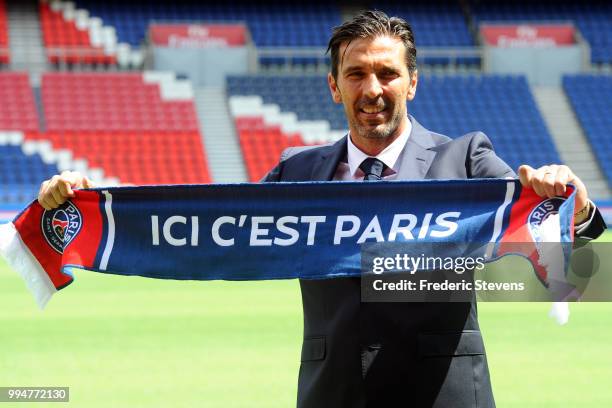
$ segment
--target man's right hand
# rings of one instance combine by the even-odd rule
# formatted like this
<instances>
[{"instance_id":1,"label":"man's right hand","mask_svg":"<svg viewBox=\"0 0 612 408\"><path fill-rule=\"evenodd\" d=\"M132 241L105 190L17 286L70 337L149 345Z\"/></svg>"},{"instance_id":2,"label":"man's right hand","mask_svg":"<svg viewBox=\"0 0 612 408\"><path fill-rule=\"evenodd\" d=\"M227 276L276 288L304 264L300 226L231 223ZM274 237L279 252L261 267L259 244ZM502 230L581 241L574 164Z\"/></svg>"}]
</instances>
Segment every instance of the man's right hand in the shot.
<instances>
[{"instance_id":1,"label":"man's right hand","mask_svg":"<svg viewBox=\"0 0 612 408\"><path fill-rule=\"evenodd\" d=\"M51 179L44 181L41 185L38 196L38 201L45 210L50 210L58 207L70 198L74 197L74 193L73 188L92 188L96 186L92 181L78 172L64 171L59 175L55 175Z\"/></svg>"}]
</instances>

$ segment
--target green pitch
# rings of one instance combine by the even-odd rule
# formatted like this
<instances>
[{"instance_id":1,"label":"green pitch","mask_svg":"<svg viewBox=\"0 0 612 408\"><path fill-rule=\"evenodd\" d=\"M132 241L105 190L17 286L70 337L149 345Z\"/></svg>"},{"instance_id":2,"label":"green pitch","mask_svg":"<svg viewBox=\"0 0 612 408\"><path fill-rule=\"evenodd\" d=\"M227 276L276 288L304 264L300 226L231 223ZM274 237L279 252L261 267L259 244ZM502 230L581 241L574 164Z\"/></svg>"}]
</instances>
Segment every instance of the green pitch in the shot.
<instances>
[{"instance_id":1,"label":"green pitch","mask_svg":"<svg viewBox=\"0 0 612 408\"><path fill-rule=\"evenodd\" d=\"M264 282L183 282L112 276L83 272L77 274L75 283L54 297L44 312L39 311L19 278L1 262L0 274L0 386L70 386L71 407L234 407L257 408L290 407L295 405L296 388L302 325L299 287L296 281ZM572 304L570 322L561 328L547 317L549 303L480 303L479 310L498 407L612 407L610 383L612 376L612 303Z\"/></svg>"}]
</instances>

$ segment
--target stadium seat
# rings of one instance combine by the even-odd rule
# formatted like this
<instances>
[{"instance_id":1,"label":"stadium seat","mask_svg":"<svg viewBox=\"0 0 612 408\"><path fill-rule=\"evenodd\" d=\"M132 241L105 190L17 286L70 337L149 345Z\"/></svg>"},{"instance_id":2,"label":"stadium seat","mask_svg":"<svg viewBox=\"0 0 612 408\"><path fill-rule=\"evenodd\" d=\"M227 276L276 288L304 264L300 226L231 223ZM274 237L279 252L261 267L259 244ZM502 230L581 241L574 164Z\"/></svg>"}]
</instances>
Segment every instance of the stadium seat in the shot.
<instances>
[{"instance_id":1,"label":"stadium seat","mask_svg":"<svg viewBox=\"0 0 612 408\"><path fill-rule=\"evenodd\" d=\"M270 125L266 125L261 117L247 117L243 116L236 118L236 126L243 155L250 181L256 182L262 178L276 163L282 151L288 147L306 145L299 133L290 134L286 134L282 132L279 126Z\"/></svg>"},{"instance_id":2,"label":"stadium seat","mask_svg":"<svg viewBox=\"0 0 612 408\"><path fill-rule=\"evenodd\" d=\"M90 0L78 0L77 5L89 11L91 15L102 18L105 23L115 27L119 41L124 41L134 46L140 45L145 39L148 26L152 21L192 22L197 21L240 21L248 24L255 46L326 46L329 28L341 23L340 8L332 3L311 3L289 4L280 0L260 2L255 7L252 3L242 0L234 0L220 4L205 4L199 2L186 0L171 2L157 0L153 1L136 0L128 3L117 0L101 2Z\"/></svg>"},{"instance_id":3,"label":"stadium seat","mask_svg":"<svg viewBox=\"0 0 612 408\"><path fill-rule=\"evenodd\" d=\"M406 19L412 26L417 47L451 47L474 46L475 42L468 28L466 19L460 7L459 1L451 0L424 1L422 0L405 3L389 0L380 0L371 3L371 8L383 10L389 15L395 15ZM436 63L436 59L422 62L426 63ZM438 63L449 63L441 59Z\"/></svg>"},{"instance_id":4,"label":"stadium seat","mask_svg":"<svg viewBox=\"0 0 612 408\"><path fill-rule=\"evenodd\" d=\"M48 131L76 130L119 131L162 131L177 132L181 131L198 132L198 124L192 99L167 101L162 98L159 84L145 82L141 73L105 74L101 73L85 74L59 73L46 73L42 80L42 99Z\"/></svg>"},{"instance_id":5,"label":"stadium seat","mask_svg":"<svg viewBox=\"0 0 612 408\"><path fill-rule=\"evenodd\" d=\"M50 175L58 172L57 167L44 161L39 154L23 151L22 146L24 140L23 131L37 133L39 128L39 120L35 103L34 95L30 86L28 74L21 72L2 72L0 76L0 203L16 204L21 205L35 198L41 181Z\"/></svg>"},{"instance_id":6,"label":"stadium seat","mask_svg":"<svg viewBox=\"0 0 612 408\"><path fill-rule=\"evenodd\" d=\"M429 129L454 137L473 131L483 130L492 141L498 154L514 169L525 162L535 167L560 160L552 140L536 105L526 80L523 76L502 76L494 75L472 76L429 76L421 75L416 99L408 105L409 112L422 124ZM251 180L258 180L277 162L280 152L287 146L323 143L333 141L346 132L346 121L342 105L333 104L324 76L288 76L252 75L248 76L231 76L227 78L227 90L235 120L247 169ZM325 122L328 126L320 126L320 122Z\"/></svg>"},{"instance_id":7,"label":"stadium seat","mask_svg":"<svg viewBox=\"0 0 612 408\"><path fill-rule=\"evenodd\" d=\"M23 72L4 72L0 74L0 130L13 130L34 131L39 129L37 112L33 93L30 86L28 74Z\"/></svg>"},{"instance_id":8,"label":"stadium seat","mask_svg":"<svg viewBox=\"0 0 612 408\"><path fill-rule=\"evenodd\" d=\"M609 132L612 127L612 107L609 103L612 99L612 75L596 75L584 74L582 75L563 76L563 87L568 97L582 127L588 139L593 147L593 151L608 181L609 186L612 187L612 139Z\"/></svg>"},{"instance_id":9,"label":"stadium seat","mask_svg":"<svg viewBox=\"0 0 612 408\"><path fill-rule=\"evenodd\" d=\"M235 0L221 4L205 4L189 0L181 0L173 2L136 0L128 2L113 0L102 2L87 0L78 0L75 5L85 10L92 16L99 18L116 32L117 40L133 47L140 47L145 41L149 24L154 21L166 21L190 23L195 21L210 22L239 22L247 24L252 40L257 47L317 47L322 48L326 46L330 28L341 23L340 8L332 3L305 3L289 5L279 0L262 2L255 7L252 3L242 0ZM293 64L320 64L324 58L320 57L301 57L294 59ZM262 65L282 64L286 61L282 58L261 56L260 61Z\"/></svg>"},{"instance_id":10,"label":"stadium seat","mask_svg":"<svg viewBox=\"0 0 612 408\"><path fill-rule=\"evenodd\" d=\"M0 64L8 64L10 60L9 44L8 35L8 22L6 10L6 4L5 0L0 0Z\"/></svg>"},{"instance_id":11,"label":"stadium seat","mask_svg":"<svg viewBox=\"0 0 612 408\"><path fill-rule=\"evenodd\" d=\"M15 205L22 206L35 198L38 192L41 180L47 179L52 175L58 173L58 168L47 160L44 156L36 152L28 151L23 143L24 137L23 132L13 131L0 131L0 205Z\"/></svg>"},{"instance_id":12,"label":"stadium seat","mask_svg":"<svg viewBox=\"0 0 612 408\"><path fill-rule=\"evenodd\" d=\"M43 75L41 92L47 130L43 137L51 141L55 148L71 150L76 158L86 159L90 166L103 169L107 176L116 177L123 183L144 184L210 183L209 175L192 96L177 97L175 89L183 89L173 81L155 80L164 77L156 74L126 73L48 73ZM163 94L174 94L171 98Z\"/></svg>"},{"instance_id":13,"label":"stadium seat","mask_svg":"<svg viewBox=\"0 0 612 408\"><path fill-rule=\"evenodd\" d=\"M101 45L94 46L90 38L89 30L84 26L79 27L74 8L63 10L54 10L51 3L41 2L39 6L40 20L41 25L43 42L46 48L47 55L50 62L55 63L63 62L73 64L77 63L82 64L116 64L116 55L106 52Z\"/></svg>"},{"instance_id":14,"label":"stadium seat","mask_svg":"<svg viewBox=\"0 0 612 408\"><path fill-rule=\"evenodd\" d=\"M519 21L564 22L573 21L585 39L589 42L591 49L591 63L612 63L612 7L610 2L595 0L586 1L556 0L550 0L534 2L527 0L509 2L501 0L487 1L470 0L470 7L474 21L477 24L484 21Z\"/></svg>"}]
</instances>

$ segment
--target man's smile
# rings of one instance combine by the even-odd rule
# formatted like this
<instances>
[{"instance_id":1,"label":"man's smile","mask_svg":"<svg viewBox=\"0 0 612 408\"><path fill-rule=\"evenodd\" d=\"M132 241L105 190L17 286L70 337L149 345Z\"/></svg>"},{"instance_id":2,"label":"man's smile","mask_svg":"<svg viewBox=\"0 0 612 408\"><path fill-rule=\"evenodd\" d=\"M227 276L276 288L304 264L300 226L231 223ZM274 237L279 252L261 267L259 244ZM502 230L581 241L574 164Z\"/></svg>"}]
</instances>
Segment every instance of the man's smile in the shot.
<instances>
[{"instance_id":1,"label":"man's smile","mask_svg":"<svg viewBox=\"0 0 612 408\"><path fill-rule=\"evenodd\" d=\"M372 104L361 104L358 108L359 115L366 120L374 120L378 119L383 121L385 117L388 110L388 105L384 103Z\"/></svg>"}]
</instances>

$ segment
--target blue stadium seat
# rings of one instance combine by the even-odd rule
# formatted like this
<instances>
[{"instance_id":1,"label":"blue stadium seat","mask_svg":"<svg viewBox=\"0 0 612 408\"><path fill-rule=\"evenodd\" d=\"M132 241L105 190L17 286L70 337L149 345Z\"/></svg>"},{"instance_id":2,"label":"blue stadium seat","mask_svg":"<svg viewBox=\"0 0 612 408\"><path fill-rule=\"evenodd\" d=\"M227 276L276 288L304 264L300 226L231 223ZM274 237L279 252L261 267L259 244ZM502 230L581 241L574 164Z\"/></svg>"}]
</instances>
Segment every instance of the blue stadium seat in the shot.
<instances>
[{"instance_id":1,"label":"blue stadium seat","mask_svg":"<svg viewBox=\"0 0 612 408\"><path fill-rule=\"evenodd\" d=\"M412 26L415 36L417 47L427 47L431 46L440 47L474 46L475 42L468 28L467 22L458 1L446 0L401 2L389 0L380 0L371 3L371 7L383 10L389 15L395 15L406 19ZM434 60L430 63L449 63L447 62Z\"/></svg>"},{"instance_id":2,"label":"blue stadium seat","mask_svg":"<svg viewBox=\"0 0 612 408\"><path fill-rule=\"evenodd\" d=\"M525 162L535 167L554 162L561 162L558 153L536 105L526 80L524 76L427 76L421 75L416 99L407 108L426 128L454 137L473 131L483 130L492 141L498 153L514 169ZM227 95L260 95L265 103L277 104L283 112L295 112L299 120L328 120L332 129L342 130L347 128L343 107L332 102L325 76L231 76L227 78Z\"/></svg>"},{"instance_id":3,"label":"blue stadium seat","mask_svg":"<svg viewBox=\"0 0 612 408\"><path fill-rule=\"evenodd\" d=\"M115 27L119 41L139 46L144 40L149 23L156 21L187 22L244 21L249 26L253 40L257 46L273 47L278 46L305 46L322 47L326 45L330 28L341 23L340 8L328 3L302 3L298 5L290 5L279 0L262 2L256 4L242 0L231 0L218 4L214 4L192 0L181 0L170 2L159 0L136 0L127 2L119 0L110 0L103 2L92 0L77 0L77 6L88 10L91 15L102 18L104 23Z\"/></svg>"},{"instance_id":4,"label":"blue stadium seat","mask_svg":"<svg viewBox=\"0 0 612 408\"><path fill-rule=\"evenodd\" d=\"M115 27L118 40L136 46L145 42L148 25L152 22L245 22L248 26L255 45L259 47L310 47L325 48L332 28L342 22L341 9L337 2L310 2L289 5L281 0L264 1L255 5L244 0L230 0L221 4L204 3L193 0L179 0L172 2L157 0L150 1L138 0L128 2L116 0L102 2L91 0L77 0L77 6L89 11L90 15L102 18L105 24ZM416 42L419 47L451 47L474 46L476 42L469 30L467 22L458 0L424 0L416 0L405 4L390 0L379 0L366 5L370 8L382 9L389 14L404 17L411 23L415 32ZM291 62L297 64L323 64L328 61L323 56L310 58L298 58ZM285 64L286 60L272 57L261 57L260 63L267 66ZM449 58L432 58L419 61L428 64L449 64ZM460 64L480 64L479 58L458 59Z\"/></svg>"},{"instance_id":5,"label":"blue stadium seat","mask_svg":"<svg viewBox=\"0 0 612 408\"><path fill-rule=\"evenodd\" d=\"M20 146L16 145L0 145L0 181L0 204L12 204L24 206L37 196L41 181L59 173L58 168L54 165L44 163L38 154L30 155L24 154Z\"/></svg>"},{"instance_id":6,"label":"blue stadium seat","mask_svg":"<svg viewBox=\"0 0 612 408\"><path fill-rule=\"evenodd\" d=\"M585 74L581 75L563 76L563 86L568 97L585 133L591 144L601 167L608 180L609 184L612 188L612 138L609 131L612 127L612 107L609 103L612 99L612 75L595 75Z\"/></svg>"}]
</instances>

